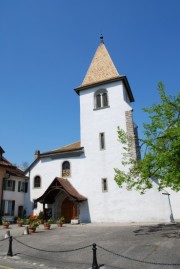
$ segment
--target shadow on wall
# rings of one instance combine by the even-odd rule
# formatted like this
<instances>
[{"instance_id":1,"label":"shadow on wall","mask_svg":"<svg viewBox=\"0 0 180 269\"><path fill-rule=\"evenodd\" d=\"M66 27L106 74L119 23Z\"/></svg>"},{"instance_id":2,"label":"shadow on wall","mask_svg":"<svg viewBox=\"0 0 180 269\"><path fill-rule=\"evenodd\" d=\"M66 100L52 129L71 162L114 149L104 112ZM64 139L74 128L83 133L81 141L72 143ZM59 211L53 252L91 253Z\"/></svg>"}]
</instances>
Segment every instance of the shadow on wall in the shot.
<instances>
[{"instance_id":1,"label":"shadow on wall","mask_svg":"<svg viewBox=\"0 0 180 269\"><path fill-rule=\"evenodd\" d=\"M88 201L85 201L81 203L80 208L80 222L83 223L90 223L91 221L91 219L89 209Z\"/></svg>"}]
</instances>

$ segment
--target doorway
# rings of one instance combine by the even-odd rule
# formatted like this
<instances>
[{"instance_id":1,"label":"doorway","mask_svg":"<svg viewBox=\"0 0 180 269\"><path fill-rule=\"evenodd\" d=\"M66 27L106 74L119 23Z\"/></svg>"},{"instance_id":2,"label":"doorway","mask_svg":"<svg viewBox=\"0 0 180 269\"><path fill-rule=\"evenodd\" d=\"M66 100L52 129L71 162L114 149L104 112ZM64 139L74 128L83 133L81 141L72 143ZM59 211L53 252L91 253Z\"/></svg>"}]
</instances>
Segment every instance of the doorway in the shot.
<instances>
[{"instance_id":1,"label":"doorway","mask_svg":"<svg viewBox=\"0 0 180 269\"><path fill-rule=\"evenodd\" d=\"M61 215L64 216L65 220L66 223L70 223L72 218L73 220L76 216L77 218L77 206L74 202L70 201L68 197L63 201L62 206Z\"/></svg>"}]
</instances>

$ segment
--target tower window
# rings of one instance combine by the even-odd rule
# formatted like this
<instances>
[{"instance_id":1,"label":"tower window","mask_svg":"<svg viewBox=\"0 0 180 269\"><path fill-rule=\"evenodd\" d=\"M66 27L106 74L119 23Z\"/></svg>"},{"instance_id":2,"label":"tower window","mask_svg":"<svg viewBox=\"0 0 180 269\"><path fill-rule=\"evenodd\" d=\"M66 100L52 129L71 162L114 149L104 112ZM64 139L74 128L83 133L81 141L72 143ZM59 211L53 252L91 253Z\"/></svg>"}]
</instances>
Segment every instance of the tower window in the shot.
<instances>
[{"instance_id":1,"label":"tower window","mask_svg":"<svg viewBox=\"0 0 180 269\"><path fill-rule=\"evenodd\" d=\"M99 94L97 95L96 96L96 107L99 108L101 107L101 95Z\"/></svg>"},{"instance_id":2,"label":"tower window","mask_svg":"<svg viewBox=\"0 0 180 269\"><path fill-rule=\"evenodd\" d=\"M101 89L97 91L96 91L94 96L95 102L95 109L105 108L108 107L108 97L107 90L105 89Z\"/></svg>"},{"instance_id":3,"label":"tower window","mask_svg":"<svg viewBox=\"0 0 180 269\"><path fill-rule=\"evenodd\" d=\"M102 178L102 192L107 192L108 191L107 178Z\"/></svg>"},{"instance_id":4,"label":"tower window","mask_svg":"<svg viewBox=\"0 0 180 269\"><path fill-rule=\"evenodd\" d=\"M34 179L34 188L40 188L41 186L41 180L40 176L36 176Z\"/></svg>"},{"instance_id":5,"label":"tower window","mask_svg":"<svg viewBox=\"0 0 180 269\"><path fill-rule=\"evenodd\" d=\"M104 133L100 133L99 136L100 150L104 150L105 148L105 134Z\"/></svg>"},{"instance_id":6,"label":"tower window","mask_svg":"<svg viewBox=\"0 0 180 269\"><path fill-rule=\"evenodd\" d=\"M62 177L69 177L70 175L70 163L68 161L64 161L62 164Z\"/></svg>"},{"instance_id":7,"label":"tower window","mask_svg":"<svg viewBox=\"0 0 180 269\"><path fill-rule=\"evenodd\" d=\"M107 93L103 93L102 96L102 101L103 107L104 107L108 106Z\"/></svg>"}]
</instances>

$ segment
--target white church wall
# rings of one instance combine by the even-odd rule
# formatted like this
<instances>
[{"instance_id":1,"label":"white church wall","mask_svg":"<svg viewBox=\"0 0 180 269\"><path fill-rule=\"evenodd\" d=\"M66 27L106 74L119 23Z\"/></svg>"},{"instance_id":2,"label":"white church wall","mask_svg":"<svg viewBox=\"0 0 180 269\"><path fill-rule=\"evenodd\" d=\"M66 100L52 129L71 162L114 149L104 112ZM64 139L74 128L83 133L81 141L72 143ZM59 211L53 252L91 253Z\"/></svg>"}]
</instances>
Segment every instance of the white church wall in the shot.
<instances>
[{"instance_id":1,"label":"white church wall","mask_svg":"<svg viewBox=\"0 0 180 269\"><path fill-rule=\"evenodd\" d=\"M81 128L81 145L85 147L85 153L86 157L83 164L83 169L86 180L81 184L82 193L88 197L88 207L91 221L98 222L103 222L118 221L122 222L145 221L151 221L151 222L159 220L165 221L169 221L169 207L167 201L161 194L154 189L143 196L134 191L130 192L124 189L119 189L114 180L114 168L126 169L121 165L122 157L122 145L118 142L117 131L118 126L126 131L126 125L125 112L132 109L128 103L124 101L124 87L121 81L114 83L102 86L108 91L109 104L109 108L94 110L94 92L100 88L96 87L82 92L80 94ZM99 133L105 132L105 150L99 150ZM102 178L107 178L108 184L108 192L102 192Z\"/></svg>"}]
</instances>

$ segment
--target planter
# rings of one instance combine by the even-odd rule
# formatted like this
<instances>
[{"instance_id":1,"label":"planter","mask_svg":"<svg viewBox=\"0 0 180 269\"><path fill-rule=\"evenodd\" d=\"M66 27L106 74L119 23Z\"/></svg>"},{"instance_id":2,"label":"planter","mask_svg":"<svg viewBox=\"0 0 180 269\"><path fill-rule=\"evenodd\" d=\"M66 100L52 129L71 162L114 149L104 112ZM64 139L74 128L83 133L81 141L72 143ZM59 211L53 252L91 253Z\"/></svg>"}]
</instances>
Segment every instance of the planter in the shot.
<instances>
[{"instance_id":1,"label":"planter","mask_svg":"<svg viewBox=\"0 0 180 269\"><path fill-rule=\"evenodd\" d=\"M36 227L29 227L29 233L35 233L36 231Z\"/></svg>"},{"instance_id":2,"label":"planter","mask_svg":"<svg viewBox=\"0 0 180 269\"><path fill-rule=\"evenodd\" d=\"M22 227L23 223L22 221L17 221L17 223L18 227Z\"/></svg>"},{"instance_id":3,"label":"planter","mask_svg":"<svg viewBox=\"0 0 180 269\"><path fill-rule=\"evenodd\" d=\"M63 225L63 223L61 222L57 222L57 227L62 227Z\"/></svg>"},{"instance_id":4,"label":"planter","mask_svg":"<svg viewBox=\"0 0 180 269\"><path fill-rule=\"evenodd\" d=\"M44 228L45 230L49 230L51 226L49 223L44 223Z\"/></svg>"},{"instance_id":5,"label":"planter","mask_svg":"<svg viewBox=\"0 0 180 269\"><path fill-rule=\"evenodd\" d=\"M3 224L3 228L6 229L10 228L9 227L9 224Z\"/></svg>"},{"instance_id":6,"label":"planter","mask_svg":"<svg viewBox=\"0 0 180 269\"><path fill-rule=\"evenodd\" d=\"M71 223L72 225L76 225L80 223L79 219L71 219Z\"/></svg>"}]
</instances>

